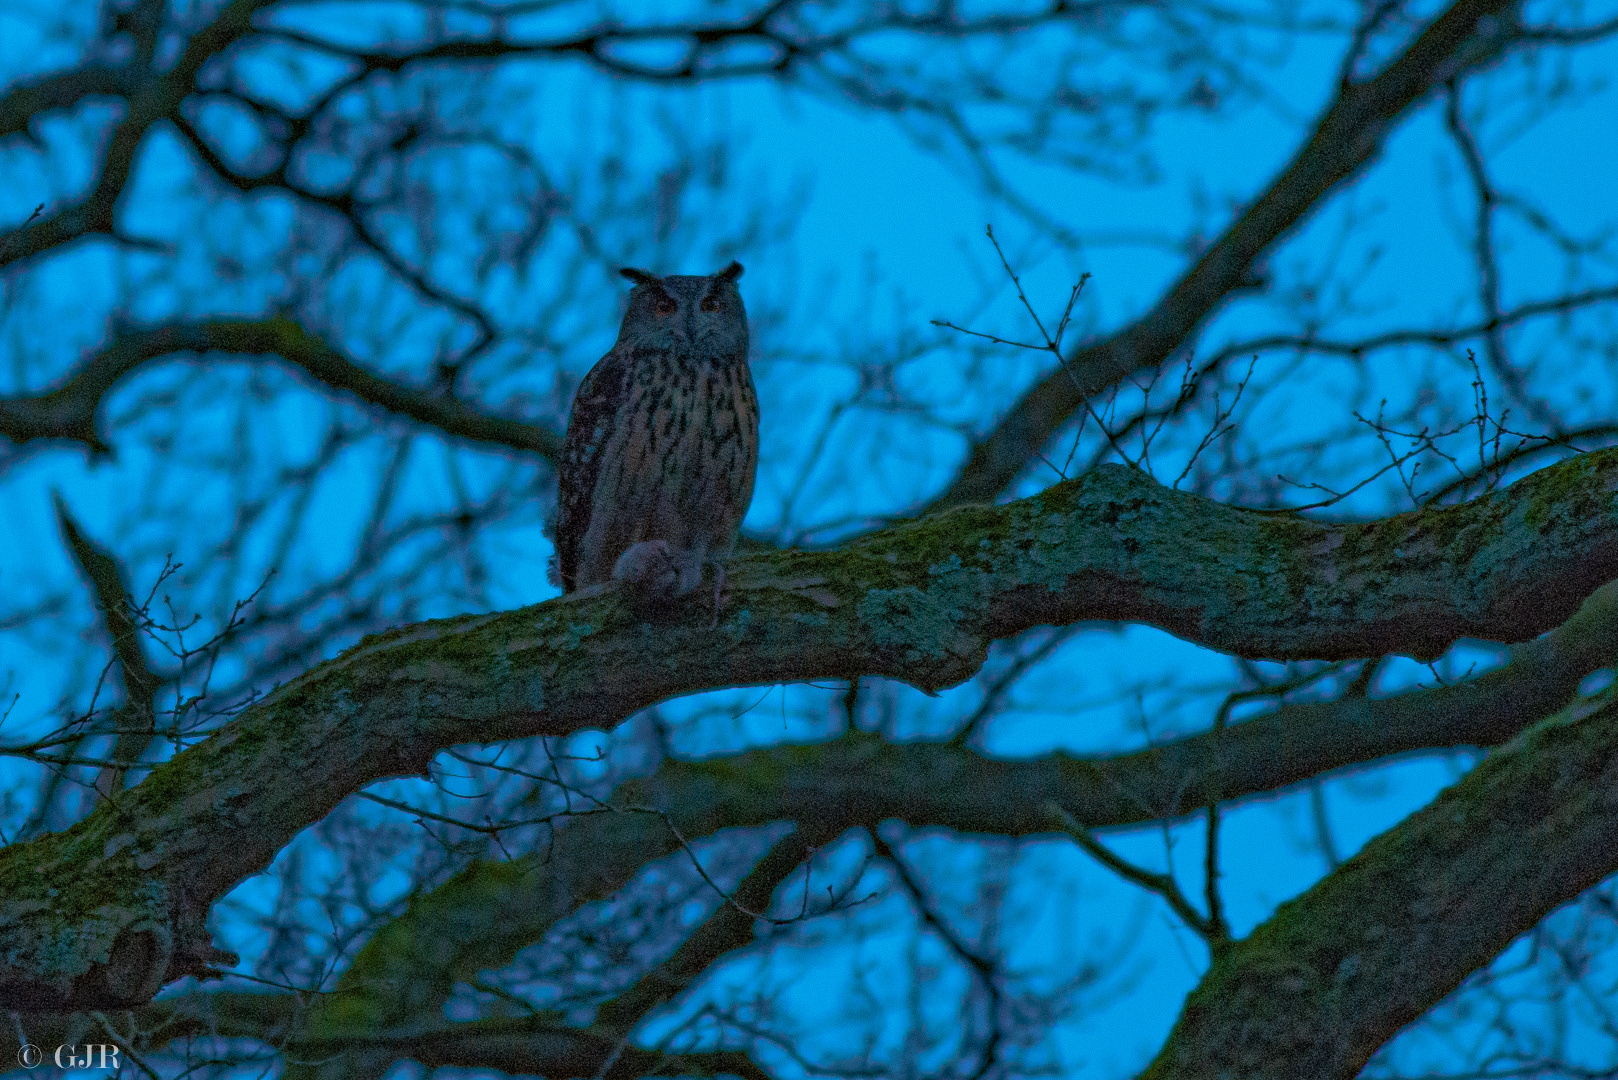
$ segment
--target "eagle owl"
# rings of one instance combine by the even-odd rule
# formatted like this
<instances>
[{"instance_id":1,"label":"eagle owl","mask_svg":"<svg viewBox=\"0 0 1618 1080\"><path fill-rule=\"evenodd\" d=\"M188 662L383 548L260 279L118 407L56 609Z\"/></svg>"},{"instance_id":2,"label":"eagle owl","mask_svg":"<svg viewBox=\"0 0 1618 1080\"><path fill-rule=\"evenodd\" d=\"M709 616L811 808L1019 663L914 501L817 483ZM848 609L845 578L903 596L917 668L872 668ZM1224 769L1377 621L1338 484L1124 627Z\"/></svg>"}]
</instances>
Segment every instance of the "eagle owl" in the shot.
<instances>
[{"instance_id":1,"label":"eagle owl","mask_svg":"<svg viewBox=\"0 0 1618 1080\"><path fill-rule=\"evenodd\" d=\"M657 276L639 269L619 271L635 283L615 346L584 376L575 396L557 469L559 492L549 579L567 592L617 579L629 582L640 600L664 600L693 591L701 582L705 562L716 566L716 601L723 582L723 560L730 554L753 492L757 464L758 404L748 365L748 330L737 282L744 268L734 262L712 276Z\"/></svg>"}]
</instances>

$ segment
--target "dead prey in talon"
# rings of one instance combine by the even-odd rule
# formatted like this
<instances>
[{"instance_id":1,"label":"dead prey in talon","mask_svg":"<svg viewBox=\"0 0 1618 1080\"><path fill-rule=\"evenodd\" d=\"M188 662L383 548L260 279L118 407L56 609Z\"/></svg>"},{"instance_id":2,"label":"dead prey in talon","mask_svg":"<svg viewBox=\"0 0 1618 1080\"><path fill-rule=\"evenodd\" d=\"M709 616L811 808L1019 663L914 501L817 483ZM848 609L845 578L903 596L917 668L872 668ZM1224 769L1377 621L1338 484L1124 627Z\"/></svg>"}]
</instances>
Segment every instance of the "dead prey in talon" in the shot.
<instances>
[{"instance_id":1,"label":"dead prey in talon","mask_svg":"<svg viewBox=\"0 0 1618 1080\"><path fill-rule=\"evenodd\" d=\"M758 405L749 370L746 314L737 284L743 268L734 262L713 276L660 276L629 268L620 272L635 283L615 346L586 374L575 396L558 465L559 496L549 579L567 593L613 580L625 583L637 612L646 617L667 612L673 600L699 588L706 566L714 567L713 626L727 594L724 568L752 496L757 466Z\"/></svg>"},{"instance_id":2,"label":"dead prey in talon","mask_svg":"<svg viewBox=\"0 0 1618 1080\"><path fill-rule=\"evenodd\" d=\"M653 609L670 598L693 591L701 582L702 564L687 552L673 552L664 539L633 543L614 564L612 579L629 584L638 607L651 605ZM724 563L714 558L715 582L713 596L713 613L709 628L716 627L720 611L727 605L731 594L728 586Z\"/></svg>"}]
</instances>

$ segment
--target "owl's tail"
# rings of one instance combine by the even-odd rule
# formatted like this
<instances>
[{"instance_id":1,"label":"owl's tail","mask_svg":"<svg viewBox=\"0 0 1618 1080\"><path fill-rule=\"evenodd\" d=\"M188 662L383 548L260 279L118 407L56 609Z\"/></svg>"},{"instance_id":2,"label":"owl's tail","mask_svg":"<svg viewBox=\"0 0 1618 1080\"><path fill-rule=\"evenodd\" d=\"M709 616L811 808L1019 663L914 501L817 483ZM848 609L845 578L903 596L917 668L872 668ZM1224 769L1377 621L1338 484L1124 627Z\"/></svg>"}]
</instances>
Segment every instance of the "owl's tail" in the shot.
<instances>
[{"instance_id":1,"label":"owl's tail","mask_svg":"<svg viewBox=\"0 0 1618 1080\"><path fill-rule=\"evenodd\" d=\"M547 580L553 585L563 588L563 580L561 574L559 562L559 554L553 552L547 563ZM558 511L553 508L552 512L546 516L543 526L543 535L555 544L558 531Z\"/></svg>"}]
</instances>

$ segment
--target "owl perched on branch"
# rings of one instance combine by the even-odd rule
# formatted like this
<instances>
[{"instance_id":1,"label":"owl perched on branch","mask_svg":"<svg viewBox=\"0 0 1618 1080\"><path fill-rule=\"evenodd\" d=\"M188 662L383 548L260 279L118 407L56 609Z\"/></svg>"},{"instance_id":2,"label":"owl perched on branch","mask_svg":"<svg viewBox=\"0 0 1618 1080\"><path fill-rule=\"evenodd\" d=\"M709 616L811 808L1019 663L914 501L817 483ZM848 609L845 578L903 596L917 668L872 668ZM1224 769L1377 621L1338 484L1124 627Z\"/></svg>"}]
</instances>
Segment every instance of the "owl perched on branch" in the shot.
<instances>
[{"instance_id":1,"label":"owl perched on branch","mask_svg":"<svg viewBox=\"0 0 1618 1080\"><path fill-rule=\"evenodd\" d=\"M715 564L715 609L724 580L723 561L731 552L754 489L758 443L758 404L748 365L748 330L737 282L744 268L734 262L713 276L662 276L627 268L619 273L635 282L615 346L586 374L575 396L558 465L559 495L549 579L567 592L612 580L627 581L639 606L655 605L698 588L705 563Z\"/></svg>"}]
</instances>

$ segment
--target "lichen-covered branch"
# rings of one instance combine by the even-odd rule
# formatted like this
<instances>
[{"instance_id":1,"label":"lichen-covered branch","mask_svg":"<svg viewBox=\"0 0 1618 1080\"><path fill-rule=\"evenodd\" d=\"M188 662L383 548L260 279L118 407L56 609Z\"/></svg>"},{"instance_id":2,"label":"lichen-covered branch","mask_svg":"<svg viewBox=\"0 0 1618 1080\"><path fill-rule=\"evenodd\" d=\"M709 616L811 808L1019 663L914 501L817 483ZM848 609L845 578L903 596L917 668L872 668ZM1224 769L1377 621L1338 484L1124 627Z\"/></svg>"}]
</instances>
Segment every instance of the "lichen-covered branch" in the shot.
<instances>
[{"instance_id":1,"label":"lichen-covered branch","mask_svg":"<svg viewBox=\"0 0 1618 1080\"><path fill-rule=\"evenodd\" d=\"M35 440L78 441L97 453L110 451L99 426L101 402L120 381L156 360L182 353L223 353L274 356L321 385L351 395L367 403L433 427L451 437L501 446L552 460L560 444L560 435L545 426L489 414L450 396L387 379L355 363L289 318L273 317L257 320L224 319L174 322L148 328L123 330L108 346L86 359L55 387L39 393L0 399L0 433L18 445Z\"/></svg>"},{"instance_id":2,"label":"lichen-covered branch","mask_svg":"<svg viewBox=\"0 0 1618 1080\"><path fill-rule=\"evenodd\" d=\"M677 849L676 838L659 816L623 808L656 806L684 836L791 819L797 825L736 891L738 902L762 911L774 887L803 857L808 845L824 844L847 829L897 818L911 825L990 835L1025 835L1050 831L1045 804L1056 800L1090 828L1131 825L1203 810L1215 786L1226 803L1271 793L1307 778L1401 753L1500 744L1569 703L1583 677L1618 658L1618 581L1598 589L1569 621L1543 637L1513 647L1507 664L1470 681L1382 697L1284 705L1260 718L1137 752L1098 757L1002 761L985 759L957 743L890 743L875 735L851 731L837 741L762 749L714 761L666 762L655 775L626 783L611 798L616 812L584 814L569 821L542 854L475 866L414 902L406 913L367 943L332 995L313 1003L310 1030L344 1030L439 1013L455 979L502 965L574 907L609 895L648 862ZM751 920L724 904L656 974L601 1009L596 1026L616 1031L655 1003L654 988L676 989L710 961L752 940ZM381 1075L395 1060L377 1052L364 1058L364 1075Z\"/></svg>"},{"instance_id":3,"label":"lichen-covered branch","mask_svg":"<svg viewBox=\"0 0 1618 1080\"><path fill-rule=\"evenodd\" d=\"M1109 466L1005 507L969 507L885 530L838 551L781 553L735 560L732 601L716 628L701 602L666 624L640 623L609 586L517 611L428 622L375 636L274 691L204 742L185 751L68 831L0 850L0 1002L25 1009L139 1003L173 978L207 971L219 960L203 925L210 905L353 791L380 778L424 771L443 746L596 728L671 696L719 687L881 674L929 690L955 685L977 671L991 641L1037 626L1101 618L1147 622L1214 648L1245 656L1338 658L1397 653L1433 657L1462 635L1524 641L1564 621L1590 592L1618 575L1618 450L1576 457L1469 503L1343 526L1246 511L1161 487L1139 471Z\"/></svg>"},{"instance_id":4,"label":"lichen-covered branch","mask_svg":"<svg viewBox=\"0 0 1618 1080\"><path fill-rule=\"evenodd\" d=\"M1124 825L1197 811L1206 803L1211 777L1229 802L1275 790L1309 776L1399 753L1467 745L1496 746L1569 701L1584 675L1618 658L1618 587L1618 581L1599 588L1572 618L1546 636L1513 647L1507 664L1474 680L1380 698L1293 704L1219 732L1195 735L1143 751L1096 758L1053 757L1028 761L988 761L957 743L895 744L855 731L834 742L759 750L717 761L673 762L615 792L612 812L575 816L539 851L505 862L479 862L422 896L367 942L331 993L312 996L301 1007L272 995L215 993L147 1007L136 1014L137 1027L164 1033L156 1044L201 1033L247 1035L272 1044L312 1039L342 1058L345 1076L382 1076L408 1049L384 1040L342 1047L344 1033L387 1031L439 1015L455 983L503 966L578 906L610 896L649 861L676 850L678 841L661 816L624 808L655 805L684 836L790 819L799 823L737 888L733 898L744 908L764 911L775 888L815 846L856 825L873 827L886 818L965 832L1019 835L1049 827L1039 807L1056 798L1092 827ZM725 953L752 941L752 920L725 903L665 963L599 1010L591 1030L615 1038ZM63 1019L41 1016L28 1030L56 1031Z\"/></svg>"},{"instance_id":5,"label":"lichen-covered branch","mask_svg":"<svg viewBox=\"0 0 1618 1080\"><path fill-rule=\"evenodd\" d=\"M1221 304L1250 284L1258 261L1310 214L1333 189L1361 172L1376 156L1402 115L1436 89L1495 57L1513 39L1512 0L1458 0L1373 77L1365 82L1345 82L1288 165L1141 317L1115 333L1079 349L1025 394L985 437L976 443L952 485L932 505L933 509L994 499L1037 457L1048 441L1079 412L1086 399L1133 373L1164 363Z\"/></svg>"},{"instance_id":6,"label":"lichen-covered branch","mask_svg":"<svg viewBox=\"0 0 1618 1080\"><path fill-rule=\"evenodd\" d=\"M1394 827L1238 943L1216 951L1212 967L1188 1000L1170 1038L1141 1080L1224 1077L1266 1080L1353 1078L1377 1048L1554 910L1618 870L1618 694L1609 691L1545 720L1488 758L1423 810Z\"/></svg>"}]
</instances>

